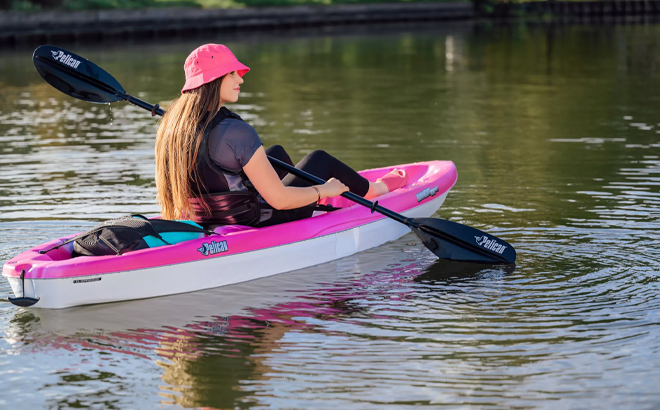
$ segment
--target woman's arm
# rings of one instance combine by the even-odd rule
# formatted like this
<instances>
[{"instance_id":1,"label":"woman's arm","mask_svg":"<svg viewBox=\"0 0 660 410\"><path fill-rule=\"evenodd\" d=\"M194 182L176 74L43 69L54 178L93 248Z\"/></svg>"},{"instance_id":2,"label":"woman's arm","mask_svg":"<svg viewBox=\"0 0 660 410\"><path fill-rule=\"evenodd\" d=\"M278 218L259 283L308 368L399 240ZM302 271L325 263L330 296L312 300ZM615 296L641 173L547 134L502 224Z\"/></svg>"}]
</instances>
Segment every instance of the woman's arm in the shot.
<instances>
[{"instance_id":1,"label":"woman's arm","mask_svg":"<svg viewBox=\"0 0 660 410\"><path fill-rule=\"evenodd\" d=\"M294 209L308 205L317 201L318 197L317 191L312 187L292 187L284 186L268 159L263 146L260 146L243 168L244 172L257 190L270 206L278 210ZM316 186L320 192L321 198L329 197L333 197L349 190L347 186L332 177L325 184Z\"/></svg>"}]
</instances>

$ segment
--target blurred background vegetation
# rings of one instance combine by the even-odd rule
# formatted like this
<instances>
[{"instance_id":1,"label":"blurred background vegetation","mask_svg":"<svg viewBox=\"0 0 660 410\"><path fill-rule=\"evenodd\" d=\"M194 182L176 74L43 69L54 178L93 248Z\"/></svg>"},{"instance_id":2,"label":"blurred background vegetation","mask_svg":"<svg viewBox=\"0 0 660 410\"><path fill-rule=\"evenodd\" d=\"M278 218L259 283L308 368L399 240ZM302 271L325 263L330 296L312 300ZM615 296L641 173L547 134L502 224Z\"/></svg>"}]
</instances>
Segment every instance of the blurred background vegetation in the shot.
<instances>
[{"instance_id":1,"label":"blurred background vegetation","mask_svg":"<svg viewBox=\"0 0 660 410\"><path fill-rule=\"evenodd\" d=\"M56 10L87 10L110 9L129 9L171 7L218 8L231 8L298 5L319 5L365 3L400 2L407 2L412 0L314 0L0 0L0 9L4 10L23 11ZM413 0L420 1L468 1L470 0Z\"/></svg>"}]
</instances>

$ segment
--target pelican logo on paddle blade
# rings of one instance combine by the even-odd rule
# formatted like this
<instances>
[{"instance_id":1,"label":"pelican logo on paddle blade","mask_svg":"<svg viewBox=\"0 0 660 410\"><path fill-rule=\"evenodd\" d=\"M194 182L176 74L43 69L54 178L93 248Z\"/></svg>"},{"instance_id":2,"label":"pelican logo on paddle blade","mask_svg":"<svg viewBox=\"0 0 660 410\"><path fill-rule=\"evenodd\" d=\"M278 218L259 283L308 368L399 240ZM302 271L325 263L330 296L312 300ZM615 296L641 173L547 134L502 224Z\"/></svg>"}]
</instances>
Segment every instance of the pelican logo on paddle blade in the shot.
<instances>
[{"instance_id":1,"label":"pelican logo on paddle blade","mask_svg":"<svg viewBox=\"0 0 660 410\"><path fill-rule=\"evenodd\" d=\"M498 242L493 239L489 239L487 236L484 235L480 236L475 236L476 242L478 245L486 249L502 254L507 247L498 243Z\"/></svg>"},{"instance_id":2,"label":"pelican logo on paddle blade","mask_svg":"<svg viewBox=\"0 0 660 410\"><path fill-rule=\"evenodd\" d=\"M228 246L226 241L217 242L213 241L209 243L203 243L201 247L196 250L205 256L213 255L218 253L227 252L228 250Z\"/></svg>"},{"instance_id":3,"label":"pelican logo on paddle blade","mask_svg":"<svg viewBox=\"0 0 660 410\"><path fill-rule=\"evenodd\" d=\"M63 51L51 50L51 53L54 60L59 61L59 62L75 69L80 65L80 61L75 59L69 54L65 54Z\"/></svg>"}]
</instances>

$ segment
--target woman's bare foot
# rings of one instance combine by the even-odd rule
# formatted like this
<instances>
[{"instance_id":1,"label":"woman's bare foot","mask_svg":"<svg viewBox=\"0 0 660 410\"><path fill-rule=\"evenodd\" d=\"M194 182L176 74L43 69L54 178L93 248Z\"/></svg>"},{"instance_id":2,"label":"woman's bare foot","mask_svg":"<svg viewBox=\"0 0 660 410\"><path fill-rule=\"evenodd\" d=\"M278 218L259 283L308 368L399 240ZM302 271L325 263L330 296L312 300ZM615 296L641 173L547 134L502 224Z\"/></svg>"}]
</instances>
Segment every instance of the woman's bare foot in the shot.
<instances>
[{"instance_id":1,"label":"woman's bare foot","mask_svg":"<svg viewBox=\"0 0 660 410\"><path fill-rule=\"evenodd\" d=\"M377 197L385 194L389 192L387 185L381 181L375 182L369 182L369 189L367 193L364 198L369 199Z\"/></svg>"},{"instance_id":2,"label":"woman's bare foot","mask_svg":"<svg viewBox=\"0 0 660 410\"><path fill-rule=\"evenodd\" d=\"M408 180L408 176L405 171L396 168L375 182L370 182L369 190L365 198L368 199L383 195L391 191L406 185Z\"/></svg>"}]
</instances>

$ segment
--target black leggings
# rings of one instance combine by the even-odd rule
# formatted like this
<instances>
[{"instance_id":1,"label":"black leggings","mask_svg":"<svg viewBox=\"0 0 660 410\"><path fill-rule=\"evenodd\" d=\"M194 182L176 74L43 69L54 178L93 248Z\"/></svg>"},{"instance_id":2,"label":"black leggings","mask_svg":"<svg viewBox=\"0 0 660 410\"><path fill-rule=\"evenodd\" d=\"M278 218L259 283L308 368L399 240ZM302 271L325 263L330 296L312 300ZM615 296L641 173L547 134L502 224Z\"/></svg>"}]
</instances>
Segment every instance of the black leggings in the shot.
<instances>
[{"instance_id":1,"label":"black leggings","mask_svg":"<svg viewBox=\"0 0 660 410\"><path fill-rule=\"evenodd\" d=\"M305 156L295 167L325 180L329 179L334 177L349 187L350 191L364 198L369 189L369 181L341 161L322 150L317 150ZM288 210L273 210L272 217L255 225L260 227L274 225L311 217L314 211L313 207L306 207ZM306 180L290 175L287 171L274 168L285 186L308 187L314 185ZM293 162L283 147L279 145L275 145L266 149L266 154L289 164L293 166Z\"/></svg>"}]
</instances>

